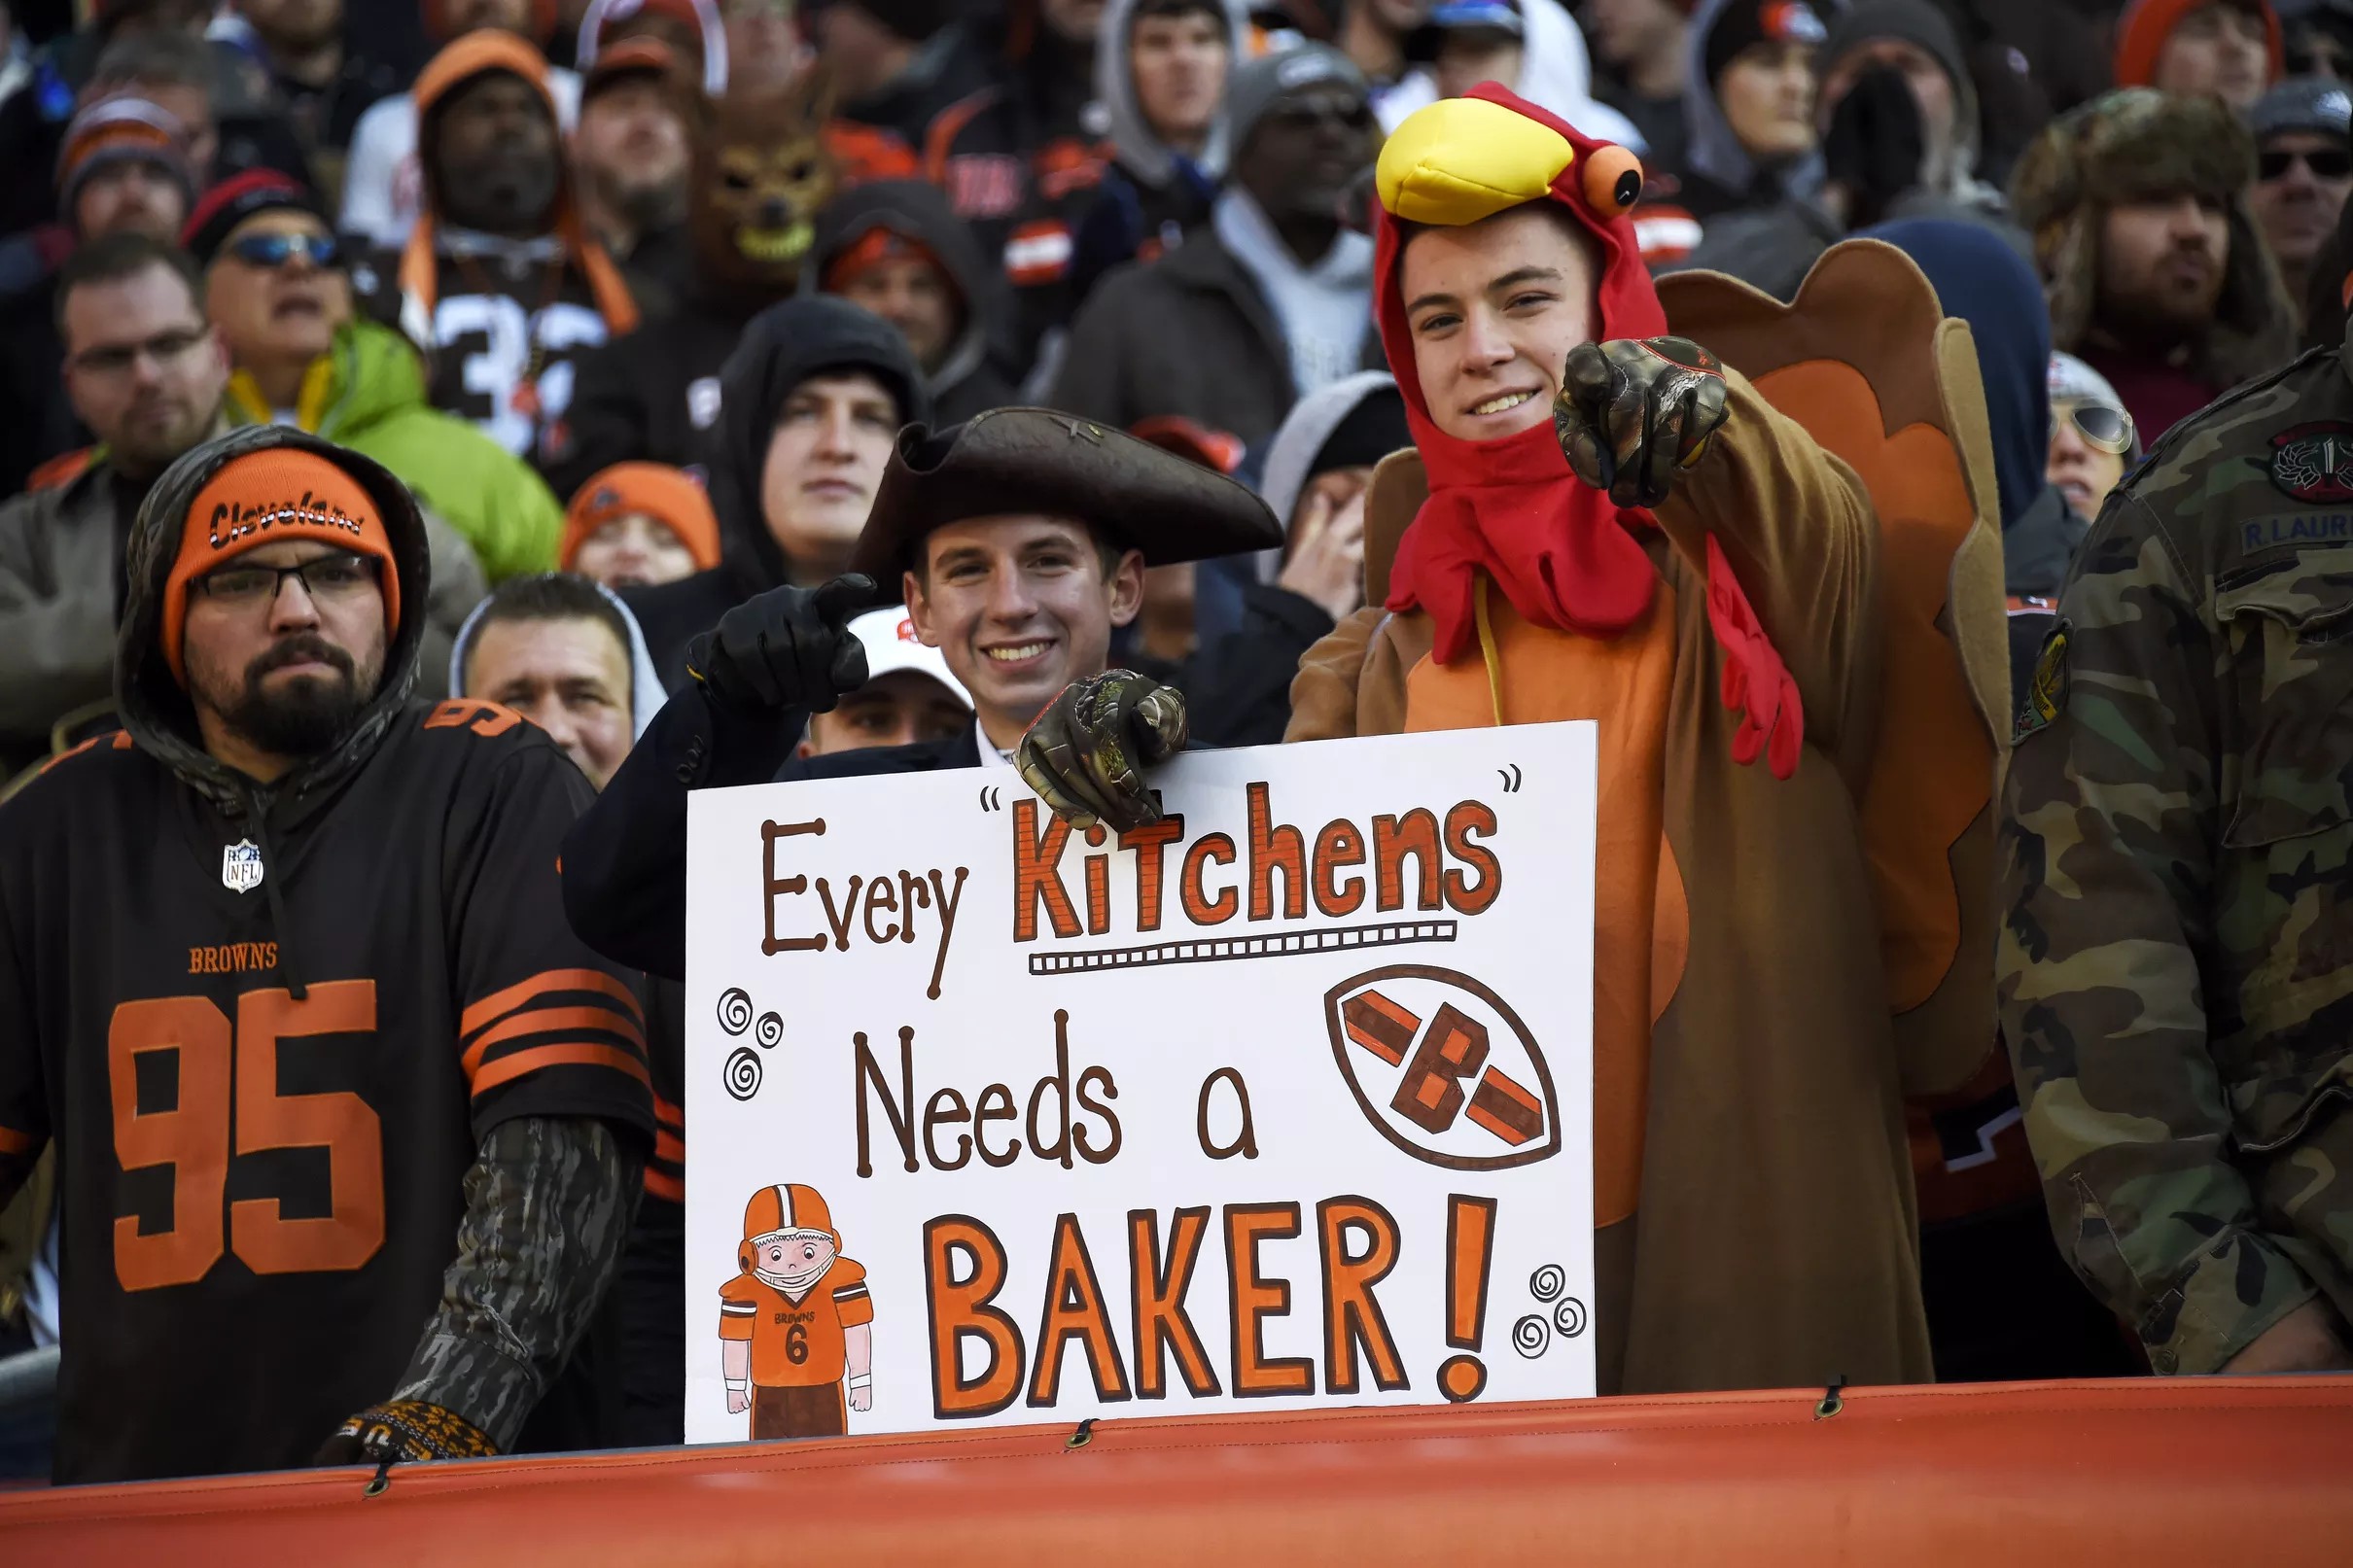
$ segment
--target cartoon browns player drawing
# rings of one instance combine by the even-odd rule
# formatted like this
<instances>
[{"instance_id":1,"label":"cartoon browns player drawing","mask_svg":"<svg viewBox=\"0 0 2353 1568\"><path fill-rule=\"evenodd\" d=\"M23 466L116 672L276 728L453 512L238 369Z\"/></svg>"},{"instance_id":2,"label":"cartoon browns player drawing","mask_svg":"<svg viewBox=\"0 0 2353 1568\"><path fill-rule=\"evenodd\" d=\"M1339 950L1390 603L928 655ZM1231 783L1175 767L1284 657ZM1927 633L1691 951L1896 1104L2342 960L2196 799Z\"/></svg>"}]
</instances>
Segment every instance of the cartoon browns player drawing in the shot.
<instances>
[{"instance_id":1,"label":"cartoon browns player drawing","mask_svg":"<svg viewBox=\"0 0 2353 1568\"><path fill-rule=\"evenodd\" d=\"M737 1275L720 1288L720 1329L722 1372L729 1413L750 1411L753 1440L838 1436L846 1434L846 1407L863 1412L871 1408L871 1303L861 1265L839 1255L840 1239L824 1198L811 1187L794 1184L758 1189L747 1203Z\"/></svg>"}]
</instances>

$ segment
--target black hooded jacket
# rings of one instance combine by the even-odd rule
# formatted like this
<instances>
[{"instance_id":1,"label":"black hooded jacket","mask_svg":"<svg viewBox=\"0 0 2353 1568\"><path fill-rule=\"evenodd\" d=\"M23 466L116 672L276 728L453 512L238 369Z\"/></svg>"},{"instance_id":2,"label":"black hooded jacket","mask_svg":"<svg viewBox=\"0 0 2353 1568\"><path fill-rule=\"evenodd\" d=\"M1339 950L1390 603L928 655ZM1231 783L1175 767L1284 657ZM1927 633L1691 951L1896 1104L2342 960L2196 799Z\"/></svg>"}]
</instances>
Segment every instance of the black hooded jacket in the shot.
<instances>
[{"instance_id":1,"label":"black hooded jacket","mask_svg":"<svg viewBox=\"0 0 2353 1568\"><path fill-rule=\"evenodd\" d=\"M870 313L840 299L818 296L782 301L752 319L719 375L720 409L708 447L709 486L721 534L722 559L718 566L675 582L627 591L622 597L638 620L666 689L676 693L686 679L685 647L690 639L713 626L725 611L758 593L790 581L789 564L764 521L760 483L768 448L786 400L802 382L826 371L857 370L874 374L897 399L901 423L931 423L931 404L919 368L898 331Z\"/></svg>"},{"instance_id":2,"label":"black hooded jacket","mask_svg":"<svg viewBox=\"0 0 2353 1568\"><path fill-rule=\"evenodd\" d=\"M79 1482L278 1468L303 1464L348 1415L396 1395L443 1405L507 1446L563 1362L621 1250L638 1155L653 1133L639 1010L622 976L584 948L564 921L554 864L562 832L591 792L545 735L491 704L412 702L429 583L427 538L409 493L382 467L296 431L257 426L196 448L158 480L134 526L115 680L124 730L67 754L0 812L0 1202L21 1177L10 1163L54 1141L63 1206L62 1333L76 1345L61 1374L57 1479ZM228 460L270 447L297 447L340 465L373 499L392 544L403 607L378 691L339 744L266 786L212 758L159 647L164 600L191 504ZM141 1116L172 1111L182 1149L217 1139L218 1160L158 1167L125 1141L125 1095Z\"/></svg>"},{"instance_id":3,"label":"black hooded jacket","mask_svg":"<svg viewBox=\"0 0 2353 1568\"><path fill-rule=\"evenodd\" d=\"M836 197L820 220L815 254L817 276L825 281L837 258L879 228L913 239L932 252L959 296L963 327L939 365L927 369L926 378L938 423L960 423L984 410L1016 402L1015 387L1000 367L1012 351L1000 340L1011 320L1012 306L1001 269L985 259L968 225L956 216L943 193L924 181L886 181L860 185Z\"/></svg>"}]
</instances>

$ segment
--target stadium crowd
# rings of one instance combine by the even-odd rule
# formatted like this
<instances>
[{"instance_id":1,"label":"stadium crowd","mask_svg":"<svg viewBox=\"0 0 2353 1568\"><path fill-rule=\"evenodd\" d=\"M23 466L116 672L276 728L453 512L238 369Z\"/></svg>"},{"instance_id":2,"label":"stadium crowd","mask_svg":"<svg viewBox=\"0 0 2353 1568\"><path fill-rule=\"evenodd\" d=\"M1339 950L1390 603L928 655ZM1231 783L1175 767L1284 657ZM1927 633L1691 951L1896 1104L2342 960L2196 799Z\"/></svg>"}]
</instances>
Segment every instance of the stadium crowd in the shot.
<instances>
[{"instance_id":1,"label":"stadium crowd","mask_svg":"<svg viewBox=\"0 0 2353 1568\"><path fill-rule=\"evenodd\" d=\"M1373 178L1387 137L1486 83L1640 160L1598 321L1679 271L1726 272L1783 302L1850 235L1897 247L1972 331L2001 549L2019 774L2002 815L1999 1049L1968 1084L1893 1108L1882 1238L1849 1234L1852 1271L1809 1289L1877 1297L1890 1377L1959 1379L2353 1368L2353 1055L2339 1021L2353 971L2332 888L2353 843L2353 651L2340 642L2353 448L2344 344L2353 161L2353 0L48 0L0 11L0 1359L58 1350L55 1392L0 1403L0 1475L85 1481L682 1441L684 820L690 786L1017 761L1067 815L1121 822L1118 792L1023 735L1121 736L1137 756L1380 727L1322 727L1313 674L1332 645L1394 635L1367 582L1368 510L1385 456L1473 444L1440 410L1428 298L1454 299L1471 382L1532 352L1546 435L1567 346L1666 331L1549 332L1548 296L1398 291L1382 238L1434 231ZM2138 869L2103 930L2149 925L2137 957L2090 940L2054 866L2106 847ZM1604 1351L1605 1392L1721 1382L1624 1343ZM1782 597L1748 582L1793 693L1818 694ZM2126 626L2167 615L2179 687L2117 661ZM2230 524L2244 549L2201 579L2197 529ZM1804 506L1835 510L1845 467L1817 452ZM1800 740L1768 717L1750 744L1786 779ZM2185 583L2095 591L2085 575L2169 567ZM382 1041L354 1070L311 1037ZM1704 493L1709 426L1678 457ZM2250 924L2266 865L2279 922ZM2154 708L2086 709L2127 684Z\"/></svg>"}]
</instances>

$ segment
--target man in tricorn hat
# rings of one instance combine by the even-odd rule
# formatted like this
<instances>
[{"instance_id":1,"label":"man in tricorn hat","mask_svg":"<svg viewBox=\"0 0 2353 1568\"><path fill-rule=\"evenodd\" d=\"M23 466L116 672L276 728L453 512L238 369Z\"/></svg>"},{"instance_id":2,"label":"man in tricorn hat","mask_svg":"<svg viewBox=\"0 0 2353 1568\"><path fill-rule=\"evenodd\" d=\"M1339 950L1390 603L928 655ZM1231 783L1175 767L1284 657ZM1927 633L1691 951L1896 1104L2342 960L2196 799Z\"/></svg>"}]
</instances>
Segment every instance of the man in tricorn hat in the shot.
<instances>
[{"instance_id":1,"label":"man in tricorn hat","mask_svg":"<svg viewBox=\"0 0 2353 1568\"><path fill-rule=\"evenodd\" d=\"M689 789L765 782L1002 765L1041 708L1073 682L1105 670L1112 632L1139 612L1144 569L1277 546L1281 528L1247 488L1117 430L1051 410L1009 407L935 432L912 425L900 433L847 575L813 590L779 586L735 607L687 647L691 684L668 703L564 848L565 902L576 930L600 951L657 975L684 976L685 795ZM901 592L921 641L939 649L975 705L974 727L945 741L793 758L809 714L826 712L868 679L864 650L847 626L860 610L892 598L878 583ZM1181 717L1172 698L1162 731L1180 745Z\"/></svg>"}]
</instances>

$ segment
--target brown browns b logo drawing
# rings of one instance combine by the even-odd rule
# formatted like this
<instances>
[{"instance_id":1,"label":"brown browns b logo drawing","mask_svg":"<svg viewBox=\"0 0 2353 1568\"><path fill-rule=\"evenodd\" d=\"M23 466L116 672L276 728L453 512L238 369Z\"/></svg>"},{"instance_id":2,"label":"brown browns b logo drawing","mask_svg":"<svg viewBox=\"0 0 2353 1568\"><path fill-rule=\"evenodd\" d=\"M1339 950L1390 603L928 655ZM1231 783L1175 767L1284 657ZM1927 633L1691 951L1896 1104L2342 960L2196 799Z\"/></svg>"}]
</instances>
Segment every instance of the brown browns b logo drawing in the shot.
<instances>
[{"instance_id":1,"label":"brown browns b logo drawing","mask_svg":"<svg viewBox=\"0 0 2353 1568\"><path fill-rule=\"evenodd\" d=\"M1541 1049L1515 1011L1485 985L1460 971L1422 965L1393 965L1360 974L1332 988L1325 996L1325 1014L1338 1068L1369 1122L1400 1150L1424 1163L1456 1170L1496 1169L1535 1163L1560 1151L1561 1138L1555 1088Z\"/></svg>"}]
</instances>

